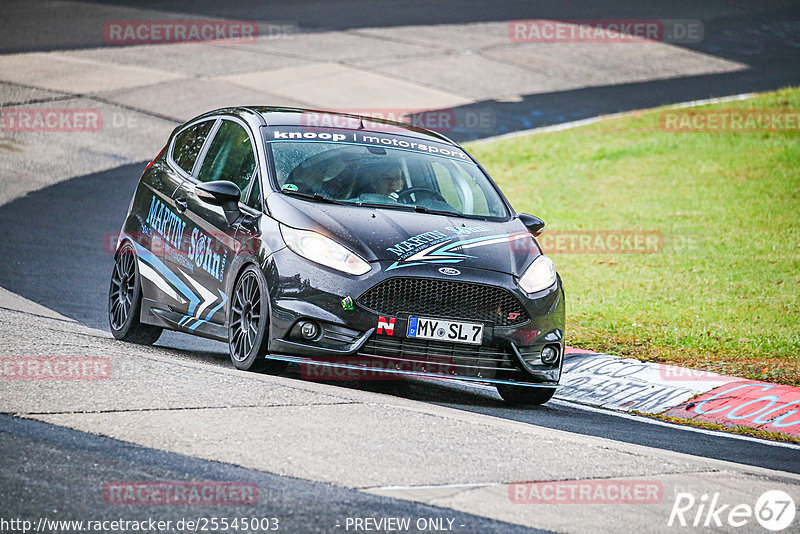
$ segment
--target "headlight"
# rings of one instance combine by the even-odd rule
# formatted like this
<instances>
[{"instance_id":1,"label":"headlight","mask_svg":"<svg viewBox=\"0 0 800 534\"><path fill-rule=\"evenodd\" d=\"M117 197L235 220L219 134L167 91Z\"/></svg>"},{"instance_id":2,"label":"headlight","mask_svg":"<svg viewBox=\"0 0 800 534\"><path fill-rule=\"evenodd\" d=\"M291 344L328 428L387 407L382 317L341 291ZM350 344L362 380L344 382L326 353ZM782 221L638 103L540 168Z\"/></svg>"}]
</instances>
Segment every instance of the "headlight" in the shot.
<instances>
[{"instance_id":1,"label":"headlight","mask_svg":"<svg viewBox=\"0 0 800 534\"><path fill-rule=\"evenodd\" d=\"M292 251L309 260L352 275L362 275L370 271L370 265L358 256L331 239L316 232L296 229L281 224L280 227L283 238L287 245Z\"/></svg>"},{"instance_id":2,"label":"headlight","mask_svg":"<svg viewBox=\"0 0 800 534\"><path fill-rule=\"evenodd\" d=\"M556 280L556 267L549 257L541 255L531 264L523 275L519 280L519 286L528 293L533 293L550 287Z\"/></svg>"}]
</instances>

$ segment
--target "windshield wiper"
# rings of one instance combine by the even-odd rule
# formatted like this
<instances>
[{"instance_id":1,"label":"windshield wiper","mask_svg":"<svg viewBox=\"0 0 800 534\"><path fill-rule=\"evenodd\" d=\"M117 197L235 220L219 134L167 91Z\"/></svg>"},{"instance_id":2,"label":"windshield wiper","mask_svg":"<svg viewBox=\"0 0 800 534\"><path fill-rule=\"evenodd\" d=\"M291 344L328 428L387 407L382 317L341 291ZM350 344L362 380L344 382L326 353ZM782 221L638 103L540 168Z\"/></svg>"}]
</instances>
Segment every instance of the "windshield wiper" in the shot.
<instances>
[{"instance_id":1,"label":"windshield wiper","mask_svg":"<svg viewBox=\"0 0 800 534\"><path fill-rule=\"evenodd\" d=\"M458 212L443 210L439 210L431 209L425 206L415 205L414 210L421 213L442 215L463 217L464 215Z\"/></svg>"},{"instance_id":2,"label":"windshield wiper","mask_svg":"<svg viewBox=\"0 0 800 534\"><path fill-rule=\"evenodd\" d=\"M363 202L362 201L349 203L359 207L382 208L393 209L397 209L407 211L412 211L413 207L408 205L398 204L386 204L374 202Z\"/></svg>"},{"instance_id":3,"label":"windshield wiper","mask_svg":"<svg viewBox=\"0 0 800 534\"><path fill-rule=\"evenodd\" d=\"M298 197L317 202L324 203L342 204L343 203L320 194L316 193L311 194L298 191L294 191L289 189L282 189L281 193Z\"/></svg>"},{"instance_id":4,"label":"windshield wiper","mask_svg":"<svg viewBox=\"0 0 800 534\"><path fill-rule=\"evenodd\" d=\"M415 211L428 214L433 214L463 218L481 220L488 220L490 219L486 216L471 214L466 214L454 211L440 210L431 209L423 206L415 206Z\"/></svg>"},{"instance_id":5,"label":"windshield wiper","mask_svg":"<svg viewBox=\"0 0 800 534\"><path fill-rule=\"evenodd\" d=\"M478 217L468 216L457 212L442 210L435 210L421 205L393 204L387 204L368 202L355 202L354 205L361 207L381 208L386 209L392 209L406 211L414 211L418 213L433 214L451 216L474 218Z\"/></svg>"}]
</instances>

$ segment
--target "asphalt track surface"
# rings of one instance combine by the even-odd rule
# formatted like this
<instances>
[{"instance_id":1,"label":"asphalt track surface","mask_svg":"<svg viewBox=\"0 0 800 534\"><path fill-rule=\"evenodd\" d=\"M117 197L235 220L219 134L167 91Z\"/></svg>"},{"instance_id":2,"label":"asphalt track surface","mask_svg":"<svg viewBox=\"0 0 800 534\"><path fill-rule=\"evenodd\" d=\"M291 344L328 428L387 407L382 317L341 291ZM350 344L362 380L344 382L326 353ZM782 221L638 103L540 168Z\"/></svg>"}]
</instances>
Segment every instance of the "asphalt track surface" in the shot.
<instances>
[{"instance_id":1,"label":"asphalt track surface","mask_svg":"<svg viewBox=\"0 0 800 534\"><path fill-rule=\"evenodd\" d=\"M177 8L170 2L144 1L47 4L5 3L0 9L0 54L104 46L102 36L93 31L117 8L127 8L125 19L136 19L135 14L182 11L180 15L299 22L304 29L348 29L362 27L474 22L528 18L588 19L593 18L700 18L715 10L728 12L705 23L705 40L686 47L747 64L749 69L736 72L524 96L517 102L482 101L465 107L492 108L498 119L497 134L610 113L682 101L778 88L800 83L800 46L785 35L797 35L800 10L796 2L779 2L773 10L765 13L745 3L727 10L728 2L594 2L574 8L561 1L441 2L398 1L383 3L378 11L372 2L266 2L252 0L228 4L208 0ZM345 516L455 517L476 532L506 532L529 529L445 510L173 454L32 421L21 421L0 415L0 498L4 516L39 515L67 504L74 517L141 519L145 513L98 505L98 487L107 480L251 480L257 483L270 514L282 518L287 531L327 531ZM46 188L0 207L0 278L7 289L91 327L106 329L105 307L107 286L112 264L108 237L118 231L144 162L75 178ZM562 430L790 472L800 472L800 450L624 418L561 402L526 410L507 408L488 390L470 386L415 383L397 394L422 401ZM159 343L182 350L187 357L213 365L229 365L223 344L168 332ZM193 512L180 507L158 507L158 519L177 519ZM219 511L207 509L205 515L223 515ZM261 508L243 512L264 515Z\"/></svg>"},{"instance_id":2,"label":"asphalt track surface","mask_svg":"<svg viewBox=\"0 0 800 534\"><path fill-rule=\"evenodd\" d=\"M0 7L0 53L13 53L108 46L99 30L108 20L157 18L163 20L193 17L223 18L295 25L302 31L356 30L360 28L469 23L529 19L592 20L627 19L701 20L705 29L701 42L676 45L690 50L741 63L748 67L738 71L525 95L512 102L486 100L451 109L456 113L490 110L497 123L492 134L502 134L613 113L648 108L673 103L776 89L800 84L800 0L786 0L769 2L679 1L674 2L609 0L574 4L557 0L538 1L514 0L504 2L399 0L381 3L379 10L371 0L317 2L312 0L292 2L249 0L238 2L220 2L213 0L177 4L166 0L42 3L6 1ZM458 142L480 138L487 133L468 129L447 134Z\"/></svg>"},{"instance_id":3,"label":"asphalt track surface","mask_svg":"<svg viewBox=\"0 0 800 534\"><path fill-rule=\"evenodd\" d=\"M40 422L19 420L0 414L0 451L19 451L12 462L0 462L0 480L5 482L0 489L3 517L42 517L52 519L106 521L120 520L141 521L151 518L176 524L181 519L236 517L259 518L278 518L281 532L319 532L344 531L346 517L403 517L453 520L453 532L497 533L502 532L546 532L403 500L386 498L326 484L285 477L239 467L156 450ZM107 482L131 482L232 481L257 484L258 500L253 505L225 506L205 506L200 513L197 506L170 505L130 506L106 503L103 490Z\"/></svg>"}]
</instances>

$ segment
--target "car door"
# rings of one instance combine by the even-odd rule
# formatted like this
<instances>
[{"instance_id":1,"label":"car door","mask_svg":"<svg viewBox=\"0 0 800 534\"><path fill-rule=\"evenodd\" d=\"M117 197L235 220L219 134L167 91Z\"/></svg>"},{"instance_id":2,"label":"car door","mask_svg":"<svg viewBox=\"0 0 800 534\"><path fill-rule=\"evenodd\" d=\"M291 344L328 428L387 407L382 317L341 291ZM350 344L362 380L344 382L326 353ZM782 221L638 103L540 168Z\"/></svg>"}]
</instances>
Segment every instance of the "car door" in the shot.
<instances>
[{"instance_id":1,"label":"car door","mask_svg":"<svg viewBox=\"0 0 800 534\"><path fill-rule=\"evenodd\" d=\"M253 139L245 123L232 118L224 118L215 125L194 169L193 175L183 182L174 193L176 205L185 206L182 217L186 223L181 250L186 254L171 258L175 268L195 292L198 298L185 304L182 310L186 317L181 325L192 331L203 322L208 321L217 324L224 324L225 303L227 299L224 289L225 272L239 248L235 239L236 230L229 223L221 207L204 202L197 195L196 186L202 183L225 180L235 183L241 189L240 208L244 208L257 167Z\"/></svg>"},{"instance_id":2,"label":"car door","mask_svg":"<svg viewBox=\"0 0 800 534\"><path fill-rule=\"evenodd\" d=\"M181 217L182 206L175 204L175 193L184 181L190 177L202 148L217 119L213 119L200 121L189 125L175 135L167 147L166 165L154 165L146 180L146 188L140 189L142 198L137 199L142 215L142 236L135 236L144 249L139 250L140 258L146 263L148 286L143 288L145 295L159 302L165 302L172 307L184 305L187 297L182 290L182 284L175 276L174 271L167 266L170 257L181 254L181 249L185 227ZM157 292L169 295L168 299L161 298Z\"/></svg>"}]
</instances>

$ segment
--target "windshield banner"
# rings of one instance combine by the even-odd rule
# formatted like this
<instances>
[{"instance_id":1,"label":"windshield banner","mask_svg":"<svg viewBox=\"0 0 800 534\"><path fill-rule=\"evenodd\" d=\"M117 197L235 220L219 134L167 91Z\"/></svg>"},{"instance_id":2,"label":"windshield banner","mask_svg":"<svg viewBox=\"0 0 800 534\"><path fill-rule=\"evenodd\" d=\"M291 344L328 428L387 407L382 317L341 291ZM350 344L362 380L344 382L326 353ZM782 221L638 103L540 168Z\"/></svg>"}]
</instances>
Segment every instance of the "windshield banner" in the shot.
<instances>
[{"instance_id":1,"label":"windshield banner","mask_svg":"<svg viewBox=\"0 0 800 534\"><path fill-rule=\"evenodd\" d=\"M323 130L298 127L277 127L267 131L264 139L268 142L295 141L330 142L354 144L370 147L380 147L422 152L467 161L472 161L461 149L455 146L442 143L431 142L427 140L423 141L408 137L396 135L389 135L373 132L346 130Z\"/></svg>"}]
</instances>

